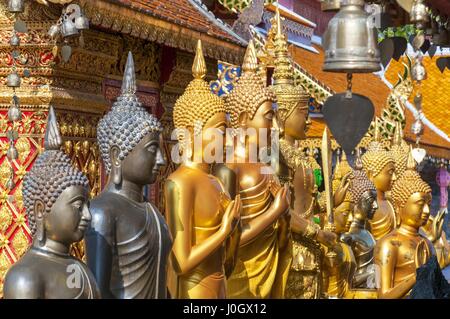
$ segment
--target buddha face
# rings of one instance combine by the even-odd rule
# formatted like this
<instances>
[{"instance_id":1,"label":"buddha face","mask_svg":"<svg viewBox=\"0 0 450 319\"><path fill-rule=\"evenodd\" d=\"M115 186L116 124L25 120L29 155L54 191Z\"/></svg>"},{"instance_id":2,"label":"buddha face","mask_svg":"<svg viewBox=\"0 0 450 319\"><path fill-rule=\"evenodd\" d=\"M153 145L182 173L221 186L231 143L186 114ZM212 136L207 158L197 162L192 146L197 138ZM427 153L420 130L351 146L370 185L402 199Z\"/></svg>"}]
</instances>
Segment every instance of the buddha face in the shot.
<instances>
[{"instance_id":1,"label":"buddha face","mask_svg":"<svg viewBox=\"0 0 450 319\"><path fill-rule=\"evenodd\" d=\"M122 169L122 176L124 180L130 181L139 185L146 185L154 183L159 173L160 167L166 164L160 148L160 135L156 132L150 132L139 142L120 164ZM112 155L112 163L116 162Z\"/></svg>"},{"instance_id":2,"label":"buddha face","mask_svg":"<svg viewBox=\"0 0 450 319\"><path fill-rule=\"evenodd\" d=\"M430 213L429 206L431 202L431 193L415 192L409 197L407 201L402 208L399 209L402 224L418 229L422 226L425 225L428 220Z\"/></svg>"},{"instance_id":3,"label":"buddha face","mask_svg":"<svg viewBox=\"0 0 450 319\"><path fill-rule=\"evenodd\" d=\"M266 129L270 131L272 127L272 122L274 114L271 101L265 101L265 102L261 104L261 105L255 113L254 117L252 119L248 118L246 120L246 125L249 129L251 127L257 129Z\"/></svg>"},{"instance_id":4,"label":"buddha face","mask_svg":"<svg viewBox=\"0 0 450 319\"><path fill-rule=\"evenodd\" d=\"M336 229L336 234L340 234L344 233L348 231L353 220L352 209L353 207L350 201L345 201L337 207L335 208L334 213L334 221Z\"/></svg>"},{"instance_id":5,"label":"buddha face","mask_svg":"<svg viewBox=\"0 0 450 319\"><path fill-rule=\"evenodd\" d=\"M357 209L355 209L355 217L361 220L372 219L375 213L378 208L378 205L376 199L376 192L373 190L366 190L362 195L362 196L359 201Z\"/></svg>"},{"instance_id":6,"label":"buddha face","mask_svg":"<svg viewBox=\"0 0 450 319\"><path fill-rule=\"evenodd\" d=\"M290 114L285 121L284 126L284 133L292 137L296 140L305 139L306 137L307 126L309 122L308 119L308 108L302 108L300 103Z\"/></svg>"},{"instance_id":7,"label":"buddha face","mask_svg":"<svg viewBox=\"0 0 450 319\"><path fill-rule=\"evenodd\" d=\"M377 190L381 191L382 192L386 192L390 190L392 185L392 182L396 180L395 170L395 166L393 162L389 162L388 164L384 166L382 170L375 176L369 171L368 177L371 179L375 186Z\"/></svg>"},{"instance_id":8,"label":"buddha face","mask_svg":"<svg viewBox=\"0 0 450 319\"><path fill-rule=\"evenodd\" d=\"M68 245L79 241L83 238L85 231L89 225L91 220L91 215L88 206L88 190L82 186L70 186L63 191L53 205L49 214L45 214L44 221L45 234L47 238L63 244ZM38 217L39 215L39 207L38 209Z\"/></svg>"},{"instance_id":9,"label":"buddha face","mask_svg":"<svg viewBox=\"0 0 450 319\"><path fill-rule=\"evenodd\" d=\"M219 149L222 151L225 139L226 121L226 113L222 112L217 113L207 120L203 127L202 138L202 145L201 149L193 151L201 151L203 160L209 163L213 162L210 160L205 158L205 156L210 156L214 157Z\"/></svg>"}]
</instances>

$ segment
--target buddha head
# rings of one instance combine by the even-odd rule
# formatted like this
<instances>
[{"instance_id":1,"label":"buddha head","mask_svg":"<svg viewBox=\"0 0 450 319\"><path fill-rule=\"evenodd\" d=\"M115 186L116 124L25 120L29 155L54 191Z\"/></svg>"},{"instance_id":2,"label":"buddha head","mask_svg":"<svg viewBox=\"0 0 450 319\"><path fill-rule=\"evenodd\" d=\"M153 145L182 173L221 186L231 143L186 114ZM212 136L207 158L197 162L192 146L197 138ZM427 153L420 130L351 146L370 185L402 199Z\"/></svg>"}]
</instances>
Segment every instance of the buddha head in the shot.
<instances>
[{"instance_id":1,"label":"buddha head","mask_svg":"<svg viewBox=\"0 0 450 319\"><path fill-rule=\"evenodd\" d=\"M226 110L230 117L231 127L235 129L245 129L249 128L260 129L266 129L269 136L274 114L271 103L275 102L275 98L271 90L265 86L262 79L257 73L257 58L255 48L252 40L250 40L244 59L242 67L242 75L238 80L234 88L225 98L225 104Z\"/></svg>"},{"instance_id":2,"label":"buddha head","mask_svg":"<svg viewBox=\"0 0 450 319\"><path fill-rule=\"evenodd\" d=\"M128 57L122 84L121 94L113 105L111 110L100 120L97 129L97 137L101 155L107 172L110 176L110 180L117 186L121 185L122 181L125 180L142 186L154 183L157 177L160 167L166 164L160 148L161 144L160 133L162 129L160 122L143 107L136 95L136 81L133 57L130 51Z\"/></svg>"},{"instance_id":3,"label":"buddha head","mask_svg":"<svg viewBox=\"0 0 450 319\"><path fill-rule=\"evenodd\" d=\"M36 160L31 170L25 175L23 183L23 198L31 232L37 244L44 245L47 239L63 244L67 247L83 238L85 231L89 225L91 217L88 207L88 180L81 172L71 165L69 157L60 150L62 143L53 107L50 107L44 145L44 151Z\"/></svg>"},{"instance_id":4,"label":"buddha head","mask_svg":"<svg viewBox=\"0 0 450 319\"><path fill-rule=\"evenodd\" d=\"M415 162L412 156L412 148L411 148L408 156L407 169L404 173L394 184L392 188L392 197L395 208L401 220L401 225L405 225L418 230L422 226L426 224L430 215L430 210L429 206L431 202L431 188L426 182L422 180L420 176L415 169Z\"/></svg>"},{"instance_id":5,"label":"buddha head","mask_svg":"<svg viewBox=\"0 0 450 319\"><path fill-rule=\"evenodd\" d=\"M335 222L337 218L339 220L338 224L342 224L342 233L348 230L350 226L353 219L352 213L353 209L353 200L350 192L348 190L345 194L344 200L335 208ZM352 170L347 160L346 156L344 151L341 160L337 163L335 168L332 183L333 194L338 189L344 176L351 172Z\"/></svg>"},{"instance_id":6,"label":"buddha head","mask_svg":"<svg viewBox=\"0 0 450 319\"><path fill-rule=\"evenodd\" d=\"M355 169L353 172L353 176L350 188L351 196L355 204L353 215L355 219L362 221L368 220L372 219L378 207L376 199L376 189L374 185L368 178L366 174L363 170L362 163L358 153L355 163Z\"/></svg>"},{"instance_id":7,"label":"buddha head","mask_svg":"<svg viewBox=\"0 0 450 319\"><path fill-rule=\"evenodd\" d=\"M392 145L390 151L391 155L395 162L395 170L396 176L402 175L406 170L409 149L406 142L403 139L402 127L400 122L396 122L395 134L394 136Z\"/></svg>"},{"instance_id":8,"label":"buddha head","mask_svg":"<svg viewBox=\"0 0 450 319\"><path fill-rule=\"evenodd\" d=\"M339 235L348 231L353 220L352 205L350 202L347 204L344 202L334 209L333 214L334 214L334 218L335 232Z\"/></svg>"},{"instance_id":9,"label":"buddha head","mask_svg":"<svg viewBox=\"0 0 450 319\"><path fill-rule=\"evenodd\" d=\"M176 101L173 112L174 123L181 151L187 153L187 159L193 155L194 161L197 159L209 161L205 158L205 149L214 142L218 135L222 140L221 147L224 141L226 125L226 114L224 102L221 98L211 92L209 85L204 79L207 71L205 59L203 53L200 39L197 44L196 54L192 68L194 78L188 85L182 96ZM201 138L201 147L192 147L194 139ZM210 154L213 156L217 154Z\"/></svg>"},{"instance_id":10,"label":"buddha head","mask_svg":"<svg viewBox=\"0 0 450 319\"><path fill-rule=\"evenodd\" d=\"M300 86L294 86L294 71L291 60L289 57L286 36L282 33L282 29L280 15L278 8L277 8L275 17L277 22L272 25L276 28L275 42L275 59L274 82L272 90L276 97L278 106L277 113L277 118L282 134L290 136L295 140L306 139L307 124L309 124L308 115L308 108L309 94Z\"/></svg>"},{"instance_id":11,"label":"buddha head","mask_svg":"<svg viewBox=\"0 0 450 319\"><path fill-rule=\"evenodd\" d=\"M392 184L396 179L395 168L395 162L390 153L384 149L383 145L380 142L380 133L378 127L378 118L375 121L375 127L374 140L369 145L367 152L362 157L362 163L368 177L374 184L377 190L383 193L391 190Z\"/></svg>"}]
</instances>

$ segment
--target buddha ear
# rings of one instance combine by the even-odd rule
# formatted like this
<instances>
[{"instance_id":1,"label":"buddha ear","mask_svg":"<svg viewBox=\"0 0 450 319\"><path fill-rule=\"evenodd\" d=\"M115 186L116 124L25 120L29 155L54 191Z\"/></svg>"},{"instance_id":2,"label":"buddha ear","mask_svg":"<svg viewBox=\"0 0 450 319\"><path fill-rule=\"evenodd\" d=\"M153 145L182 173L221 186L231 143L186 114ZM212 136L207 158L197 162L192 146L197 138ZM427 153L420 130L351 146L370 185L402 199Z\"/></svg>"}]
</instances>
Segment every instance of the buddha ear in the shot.
<instances>
[{"instance_id":1,"label":"buddha ear","mask_svg":"<svg viewBox=\"0 0 450 319\"><path fill-rule=\"evenodd\" d=\"M41 245L45 242L45 229L44 225L45 223L44 219L45 209L45 205L43 201L39 199L35 201L33 209L34 211L35 220L36 226L36 233L37 239Z\"/></svg>"},{"instance_id":2,"label":"buddha ear","mask_svg":"<svg viewBox=\"0 0 450 319\"><path fill-rule=\"evenodd\" d=\"M367 176L369 180L371 180L375 177L374 176L372 169L368 169L367 172Z\"/></svg>"},{"instance_id":3,"label":"buddha ear","mask_svg":"<svg viewBox=\"0 0 450 319\"><path fill-rule=\"evenodd\" d=\"M115 145L113 145L110 150L111 167L111 171L112 181L115 185L120 185L122 180L122 172L121 161L119 157L120 151L119 147Z\"/></svg>"},{"instance_id":4,"label":"buddha ear","mask_svg":"<svg viewBox=\"0 0 450 319\"><path fill-rule=\"evenodd\" d=\"M249 116L248 118L248 113L246 112L242 112L241 114L240 112L239 119L239 125L242 127L246 127L247 123Z\"/></svg>"}]
</instances>

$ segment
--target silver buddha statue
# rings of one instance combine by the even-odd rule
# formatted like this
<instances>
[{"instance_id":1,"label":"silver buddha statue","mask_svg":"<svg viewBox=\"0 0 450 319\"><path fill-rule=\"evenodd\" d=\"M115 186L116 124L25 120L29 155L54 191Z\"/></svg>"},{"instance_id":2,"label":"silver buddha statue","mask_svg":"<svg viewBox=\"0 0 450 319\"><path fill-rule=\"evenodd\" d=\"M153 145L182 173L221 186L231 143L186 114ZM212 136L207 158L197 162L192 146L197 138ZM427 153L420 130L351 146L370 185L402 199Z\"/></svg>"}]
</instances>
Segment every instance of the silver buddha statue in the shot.
<instances>
[{"instance_id":1,"label":"silver buddha statue","mask_svg":"<svg viewBox=\"0 0 450 319\"><path fill-rule=\"evenodd\" d=\"M375 212L378 208L376 199L377 195L375 186L368 178L363 169L359 156L356 157L356 168L353 172L352 180L350 190L351 194L351 198L354 203L353 216L352 222L350 226L349 231L341 236L342 241L350 245L354 254L356 262L356 270L352 282L352 288L375 288L373 287L368 287L368 283L374 278L375 274L371 270L374 263L374 249L376 242L372 234L366 229L366 225L373 217Z\"/></svg>"},{"instance_id":2,"label":"silver buddha statue","mask_svg":"<svg viewBox=\"0 0 450 319\"><path fill-rule=\"evenodd\" d=\"M109 179L105 189L91 202L92 222L86 236L86 252L88 265L94 274L104 298L131 299L151 299L166 298L166 279L167 261L172 245L170 233L164 218L153 204L147 201L143 194L144 186L155 182L160 168L165 162L160 147L160 135L162 127L158 120L143 108L136 95L136 82L133 58L130 51L128 58L123 79L121 95L113 105L111 111L100 120L97 130L97 136L101 154Z\"/></svg>"},{"instance_id":3,"label":"silver buddha statue","mask_svg":"<svg viewBox=\"0 0 450 319\"><path fill-rule=\"evenodd\" d=\"M88 206L88 180L82 173L72 166L69 157L60 150L62 139L59 132L53 107L50 107L44 145L44 151L36 160L31 170L25 175L23 183L23 193L24 203L33 239L32 246L19 261L10 268L6 275L4 286L4 299L90 299L99 298L100 294L94 276L85 264L69 254L70 245L81 240L91 220L91 216Z\"/></svg>"}]
</instances>

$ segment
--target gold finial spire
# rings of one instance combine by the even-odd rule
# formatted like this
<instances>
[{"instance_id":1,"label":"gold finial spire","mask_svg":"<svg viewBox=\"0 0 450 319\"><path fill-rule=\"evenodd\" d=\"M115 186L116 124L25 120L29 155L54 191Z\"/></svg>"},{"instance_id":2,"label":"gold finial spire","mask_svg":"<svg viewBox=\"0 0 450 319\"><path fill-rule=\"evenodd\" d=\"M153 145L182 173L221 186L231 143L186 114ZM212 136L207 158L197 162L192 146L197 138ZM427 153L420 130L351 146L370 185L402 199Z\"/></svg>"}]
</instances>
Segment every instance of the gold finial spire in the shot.
<instances>
[{"instance_id":1,"label":"gold finial spire","mask_svg":"<svg viewBox=\"0 0 450 319\"><path fill-rule=\"evenodd\" d=\"M281 17L280 13L279 8L280 7L276 6L275 20L276 24L276 35L277 37L281 37L283 36L282 31L281 21Z\"/></svg>"},{"instance_id":2,"label":"gold finial spire","mask_svg":"<svg viewBox=\"0 0 450 319\"><path fill-rule=\"evenodd\" d=\"M403 136L402 127L400 122L396 122L395 129L395 133L393 139L393 145L401 145L402 143Z\"/></svg>"},{"instance_id":3,"label":"gold finial spire","mask_svg":"<svg viewBox=\"0 0 450 319\"><path fill-rule=\"evenodd\" d=\"M195 79L203 79L205 76L207 71L206 66L206 64L202 49L202 44L201 40L198 40L196 49L196 53L194 61L192 68L192 73Z\"/></svg>"},{"instance_id":4,"label":"gold finial spire","mask_svg":"<svg viewBox=\"0 0 450 319\"><path fill-rule=\"evenodd\" d=\"M379 142L381 141L381 139L379 127L379 121L378 117L375 117L374 130L374 138L373 136L374 141Z\"/></svg>"},{"instance_id":5,"label":"gold finial spire","mask_svg":"<svg viewBox=\"0 0 450 319\"><path fill-rule=\"evenodd\" d=\"M275 68L273 77L274 79L274 85L286 83L287 84L294 85L294 70L291 61L289 57L288 48L287 38L282 32L281 16L278 7L276 9L275 21L276 33L274 41L275 49L275 62L274 60Z\"/></svg>"},{"instance_id":6,"label":"gold finial spire","mask_svg":"<svg viewBox=\"0 0 450 319\"><path fill-rule=\"evenodd\" d=\"M410 147L408 156L407 165L407 170L410 170L415 171L416 165L415 158L414 160L413 153L413 149L411 144Z\"/></svg>"},{"instance_id":7,"label":"gold finial spire","mask_svg":"<svg viewBox=\"0 0 450 319\"><path fill-rule=\"evenodd\" d=\"M253 41L254 40L250 40L245 54L243 63L242 68L243 72L246 73L244 72L256 73L258 67L256 50Z\"/></svg>"}]
</instances>

